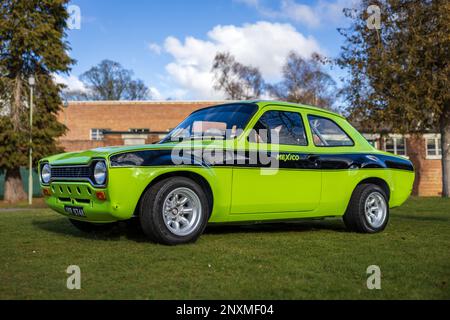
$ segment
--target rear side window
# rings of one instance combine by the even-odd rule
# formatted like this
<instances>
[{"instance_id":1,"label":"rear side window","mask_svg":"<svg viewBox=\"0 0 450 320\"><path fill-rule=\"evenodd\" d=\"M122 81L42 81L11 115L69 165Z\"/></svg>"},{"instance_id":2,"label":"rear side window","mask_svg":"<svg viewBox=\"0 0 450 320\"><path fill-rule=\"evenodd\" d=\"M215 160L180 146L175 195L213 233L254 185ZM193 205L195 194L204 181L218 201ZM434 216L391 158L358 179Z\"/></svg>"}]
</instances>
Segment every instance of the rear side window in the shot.
<instances>
[{"instance_id":1,"label":"rear side window","mask_svg":"<svg viewBox=\"0 0 450 320\"><path fill-rule=\"evenodd\" d=\"M249 142L278 144L289 145L307 146L307 142L304 125L301 117L299 113L295 112L280 111L272 110L273 111L268 111L263 114L253 128L254 130L249 137Z\"/></svg>"},{"instance_id":2,"label":"rear side window","mask_svg":"<svg viewBox=\"0 0 450 320\"><path fill-rule=\"evenodd\" d=\"M351 138L332 120L327 118L309 115L308 118L310 126L312 133L314 144L317 146L325 147L346 146L353 146L354 144Z\"/></svg>"}]
</instances>

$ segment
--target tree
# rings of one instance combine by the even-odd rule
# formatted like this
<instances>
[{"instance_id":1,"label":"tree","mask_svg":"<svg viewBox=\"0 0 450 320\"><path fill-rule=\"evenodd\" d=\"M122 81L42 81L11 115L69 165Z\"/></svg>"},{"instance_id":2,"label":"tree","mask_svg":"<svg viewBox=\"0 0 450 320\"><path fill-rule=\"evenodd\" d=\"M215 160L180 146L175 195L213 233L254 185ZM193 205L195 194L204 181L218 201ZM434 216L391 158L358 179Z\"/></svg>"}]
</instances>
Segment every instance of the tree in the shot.
<instances>
[{"instance_id":1,"label":"tree","mask_svg":"<svg viewBox=\"0 0 450 320\"><path fill-rule=\"evenodd\" d=\"M349 76L346 80L345 96L350 106L348 110L351 117L360 122L363 127L376 129L388 128L392 131L402 133L420 133L430 130L439 130L441 134L443 197L450 196L450 98L449 83L450 3L445 0L394 0L372 1L364 0L359 9L345 11L347 16L353 19L351 28L339 30L346 39L340 56L337 60L338 64L349 71ZM382 11L379 28L368 28L367 19L372 17L367 11L368 5L377 5Z\"/></svg>"},{"instance_id":2,"label":"tree","mask_svg":"<svg viewBox=\"0 0 450 320\"><path fill-rule=\"evenodd\" d=\"M246 66L236 61L234 57L229 53L217 53L214 59L212 69L215 78L214 89L225 92L227 99L236 100L248 100L258 98L261 96L264 88L264 82L260 72L256 67Z\"/></svg>"},{"instance_id":3,"label":"tree","mask_svg":"<svg viewBox=\"0 0 450 320\"><path fill-rule=\"evenodd\" d=\"M330 75L324 70L323 65L327 60L315 52L309 59L305 59L292 51L288 56L285 64L282 69L283 80L279 83L274 85L268 85L268 92L280 100L313 105L316 106L330 109L335 100L336 84Z\"/></svg>"},{"instance_id":4,"label":"tree","mask_svg":"<svg viewBox=\"0 0 450 320\"><path fill-rule=\"evenodd\" d=\"M4 200L11 202L26 199L26 194L23 189L19 169L28 163L29 138L31 133L33 138L33 152L34 164L39 158L62 151L57 146L55 138L62 135L66 130L65 126L57 122L56 115L60 109L61 105L59 94L60 87L54 83L51 75L56 72L68 72L73 61L67 54L69 48L65 40L66 20L68 16L66 9L68 0L54 0L50 1L32 0L2 0L0 8L0 170L6 171ZM29 109L29 89L27 80L30 75L35 75L36 81L34 101L34 111L32 128L30 128L28 119Z\"/></svg>"},{"instance_id":5,"label":"tree","mask_svg":"<svg viewBox=\"0 0 450 320\"><path fill-rule=\"evenodd\" d=\"M65 92L67 98L74 100L145 100L150 98L150 92L142 80L136 79L137 80L132 79L134 73L130 70L124 69L119 63L109 60L103 60L98 65L91 68L80 76L80 80L84 83L87 88L87 92Z\"/></svg>"}]
</instances>

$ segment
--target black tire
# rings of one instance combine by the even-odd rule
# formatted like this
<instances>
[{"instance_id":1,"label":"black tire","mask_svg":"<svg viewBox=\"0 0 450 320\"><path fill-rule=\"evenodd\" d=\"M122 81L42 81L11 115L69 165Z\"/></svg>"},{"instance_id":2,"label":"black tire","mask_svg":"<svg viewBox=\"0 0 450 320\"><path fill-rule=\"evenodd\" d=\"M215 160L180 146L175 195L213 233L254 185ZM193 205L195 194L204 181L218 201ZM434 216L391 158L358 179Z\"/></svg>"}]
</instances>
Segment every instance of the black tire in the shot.
<instances>
[{"instance_id":1,"label":"black tire","mask_svg":"<svg viewBox=\"0 0 450 320\"><path fill-rule=\"evenodd\" d=\"M140 204L140 211L139 216L143 232L154 242L169 245L174 245L195 242L203 232L207 224L211 210L207 195L201 186L191 179L183 177L171 177L158 182L147 190L142 197ZM198 198L201 205L198 221L190 233L185 235L177 235L171 231L164 221L163 214L164 202L171 192L180 188L186 188L194 192Z\"/></svg>"},{"instance_id":2,"label":"black tire","mask_svg":"<svg viewBox=\"0 0 450 320\"><path fill-rule=\"evenodd\" d=\"M346 211L343 217L344 222L347 228L351 231L363 233L375 233L384 230L389 220L389 209L388 198L385 191L380 186L373 184L368 183L364 184L361 184L356 187L352 195ZM381 195L380 201L384 198L385 212L385 216L378 226L371 223L366 215L365 209L366 201L370 195Z\"/></svg>"},{"instance_id":3,"label":"black tire","mask_svg":"<svg viewBox=\"0 0 450 320\"><path fill-rule=\"evenodd\" d=\"M73 219L69 219L69 220L73 226L74 226L79 230L85 233L106 233L112 230L116 224L114 223L94 223L81 221Z\"/></svg>"}]
</instances>

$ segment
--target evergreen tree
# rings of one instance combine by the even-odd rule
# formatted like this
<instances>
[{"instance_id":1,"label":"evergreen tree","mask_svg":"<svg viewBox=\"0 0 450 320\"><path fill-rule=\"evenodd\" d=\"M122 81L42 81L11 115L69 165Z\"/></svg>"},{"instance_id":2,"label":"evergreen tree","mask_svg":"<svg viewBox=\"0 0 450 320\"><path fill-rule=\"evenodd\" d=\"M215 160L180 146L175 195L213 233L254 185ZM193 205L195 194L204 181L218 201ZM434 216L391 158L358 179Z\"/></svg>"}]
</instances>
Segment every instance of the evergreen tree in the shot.
<instances>
[{"instance_id":1,"label":"evergreen tree","mask_svg":"<svg viewBox=\"0 0 450 320\"><path fill-rule=\"evenodd\" d=\"M68 72L73 60L67 55L68 45L65 40L68 14L66 9L68 0L2 0L0 6L0 170L6 171L4 199L13 202L27 198L23 189L19 171L19 167L28 165L28 156L30 131L33 139L32 145L34 164L42 157L62 151L56 144L55 138L62 135L66 130L65 126L57 122L56 115L62 105L59 95L61 87L55 84L51 75L56 72ZM35 87L33 120L32 129L29 125L29 88L27 80L31 75L35 75L36 83Z\"/></svg>"},{"instance_id":2,"label":"evergreen tree","mask_svg":"<svg viewBox=\"0 0 450 320\"><path fill-rule=\"evenodd\" d=\"M431 130L438 130L441 135L443 185L443 196L448 197L450 193L450 88L449 82L450 3L445 0L363 0L359 9L346 10L346 15L353 19L351 28L339 30L346 40L337 63L349 71L349 75L344 93L350 105L349 110L351 118L358 121L363 127L377 131L381 128L387 128L394 132L405 133L420 133ZM369 28L367 22L373 13L366 11L370 5L377 5L381 10L380 23L379 28Z\"/></svg>"}]
</instances>

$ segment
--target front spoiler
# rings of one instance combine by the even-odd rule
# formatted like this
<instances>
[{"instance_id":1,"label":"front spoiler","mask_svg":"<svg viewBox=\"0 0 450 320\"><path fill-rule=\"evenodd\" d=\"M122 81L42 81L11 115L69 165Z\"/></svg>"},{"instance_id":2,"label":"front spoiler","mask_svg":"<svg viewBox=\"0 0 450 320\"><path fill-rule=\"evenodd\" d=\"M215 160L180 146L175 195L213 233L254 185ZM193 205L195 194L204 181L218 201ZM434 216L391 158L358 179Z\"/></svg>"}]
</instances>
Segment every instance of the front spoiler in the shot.
<instances>
[{"instance_id":1,"label":"front spoiler","mask_svg":"<svg viewBox=\"0 0 450 320\"><path fill-rule=\"evenodd\" d=\"M119 215L117 206L111 203L107 190L103 189L97 189L93 187L88 183L82 182L54 182L48 187L42 186L45 188L49 188L51 195L46 197L45 201L48 206L55 211L69 218L77 220L99 223L107 223L125 219ZM86 217L81 217L68 214L64 209L65 206L73 206L82 207ZM97 199L96 194L97 191L104 191L106 194L106 200L101 200Z\"/></svg>"}]
</instances>

